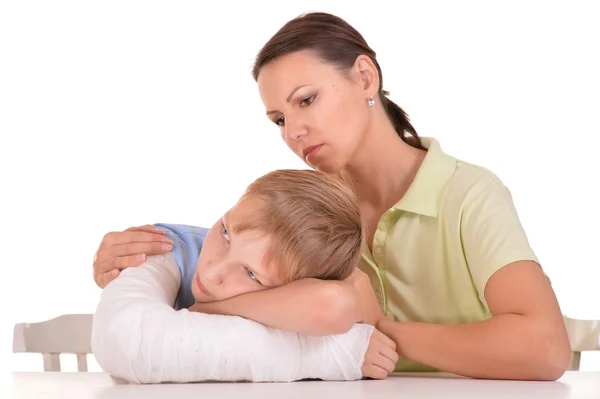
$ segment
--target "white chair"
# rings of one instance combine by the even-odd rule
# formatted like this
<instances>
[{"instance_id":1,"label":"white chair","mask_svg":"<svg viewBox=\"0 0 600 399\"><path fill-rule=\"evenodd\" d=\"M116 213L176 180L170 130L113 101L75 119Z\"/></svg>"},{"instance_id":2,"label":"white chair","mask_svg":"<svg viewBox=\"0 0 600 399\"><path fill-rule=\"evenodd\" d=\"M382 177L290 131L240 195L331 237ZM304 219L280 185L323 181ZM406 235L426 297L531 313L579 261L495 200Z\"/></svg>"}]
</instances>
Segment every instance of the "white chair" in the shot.
<instances>
[{"instance_id":1,"label":"white chair","mask_svg":"<svg viewBox=\"0 0 600 399\"><path fill-rule=\"evenodd\" d=\"M61 371L60 359L59 355L63 353L77 355L77 369L81 372L87 371L87 354L92 354L91 339L93 314L68 314L50 320L36 323L19 323L14 326L13 353L41 353L43 357L43 363L44 371Z\"/></svg>"},{"instance_id":2,"label":"white chair","mask_svg":"<svg viewBox=\"0 0 600 399\"><path fill-rule=\"evenodd\" d=\"M60 361L59 354L64 353L71 353L77 356L78 371L87 371L87 354L91 354L91 335L93 318L93 314L75 314L71 315L64 315L47 321L36 323L24 323L16 324L14 330L13 353L43 353L44 371L60 371ZM568 370L579 370L581 356L581 352L600 350L600 320L583 320L564 317L573 355Z\"/></svg>"},{"instance_id":3,"label":"white chair","mask_svg":"<svg viewBox=\"0 0 600 399\"><path fill-rule=\"evenodd\" d=\"M570 340L572 355L569 370L579 370L581 356L581 352L588 351L595 351L600 350L600 320L590 320L574 319L564 316L565 323Z\"/></svg>"}]
</instances>

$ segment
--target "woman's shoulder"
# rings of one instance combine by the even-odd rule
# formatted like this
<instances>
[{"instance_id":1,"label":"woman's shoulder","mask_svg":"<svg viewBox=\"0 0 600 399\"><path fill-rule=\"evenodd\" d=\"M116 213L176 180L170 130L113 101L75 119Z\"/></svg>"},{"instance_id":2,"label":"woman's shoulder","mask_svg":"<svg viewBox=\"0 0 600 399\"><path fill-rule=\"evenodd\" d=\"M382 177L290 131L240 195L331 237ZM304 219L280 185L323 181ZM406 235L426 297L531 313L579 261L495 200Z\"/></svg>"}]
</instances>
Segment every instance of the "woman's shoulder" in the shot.
<instances>
[{"instance_id":1,"label":"woman's shoulder","mask_svg":"<svg viewBox=\"0 0 600 399\"><path fill-rule=\"evenodd\" d=\"M451 181L456 185L485 185L491 187L500 187L504 188L506 187L501 179L493 171L482 166L460 160L457 160L455 173Z\"/></svg>"},{"instance_id":2,"label":"woman's shoulder","mask_svg":"<svg viewBox=\"0 0 600 399\"><path fill-rule=\"evenodd\" d=\"M456 200L480 193L483 191L496 190L502 191L507 189L501 180L495 173L483 166L467 162L444 152L439 142L432 138L422 138L423 144L429 149L415 181L420 180L415 191L429 193L436 192L440 201L440 193L443 200L439 205L443 205L447 199ZM425 184L427 190L421 190Z\"/></svg>"},{"instance_id":3,"label":"woman's shoulder","mask_svg":"<svg viewBox=\"0 0 600 399\"><path fill-rule=\"evenodd\" d=\"M469 206L490 200L490 198L510 198L511 194L509 189L499 177L493 171L482 166L460 160L457 160L455 171L448 181L441 204L443 209L460 211Z\"/></svg>"}]
</instances>

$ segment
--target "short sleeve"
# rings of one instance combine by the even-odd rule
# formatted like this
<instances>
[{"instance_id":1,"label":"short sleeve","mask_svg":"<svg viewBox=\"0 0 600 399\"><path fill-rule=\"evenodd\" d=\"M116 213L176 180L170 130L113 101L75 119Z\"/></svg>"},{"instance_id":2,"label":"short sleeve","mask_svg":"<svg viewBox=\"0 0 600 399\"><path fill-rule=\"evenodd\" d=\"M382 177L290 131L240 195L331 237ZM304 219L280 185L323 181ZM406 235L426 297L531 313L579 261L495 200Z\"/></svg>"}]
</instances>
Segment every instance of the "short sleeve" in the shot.
<instances>
[{"instance_id":1,"label":"short sleeve","mask_svg":"<svg viewBox=\"0 0 600 399\"><path fill-rule=\"evenodd\" d=\"M464 200L461 217L461 235L464 254L472 277L479 294L480 300L487 306L484 294L487 283L492 275L504 266L517 261L530 260L539 264L539 260L530 246L528 239L521 223L510 192L502 183L490 176L484 175L475 181L467 193Z\"/></svg>"}]
</instances>

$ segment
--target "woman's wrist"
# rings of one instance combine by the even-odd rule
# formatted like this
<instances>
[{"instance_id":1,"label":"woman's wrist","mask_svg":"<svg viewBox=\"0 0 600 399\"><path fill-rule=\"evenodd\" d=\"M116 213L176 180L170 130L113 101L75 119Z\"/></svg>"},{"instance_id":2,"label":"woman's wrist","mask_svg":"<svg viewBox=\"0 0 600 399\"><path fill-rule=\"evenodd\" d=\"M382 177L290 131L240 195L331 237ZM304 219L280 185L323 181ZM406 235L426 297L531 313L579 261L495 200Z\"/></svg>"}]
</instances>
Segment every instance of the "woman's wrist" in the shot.
<instances>
[{"instance_id":1,"label":"woman's wrist","mask_svg":"<svg viewBox=\"0 0 600 399\"><path fill-rule=\"evenodd\" d=\"M390 324L388 323L394 323L388 319L386 318L388 317L383 316L377 320L374 326L376 328L383 333L387 335L385 331L391 330L390 329Z\"/></svg>"},{"instance_id":2,"label":"woman's wrist","mask_svg":"<svg viewBox=\"0 0 600 399\"><path fill-rule=\"evenodd\" d=\"M383 316L376 322L375 328L381 332L395 342L396 346L396 351L400 356L404 356L402 349L401 341L403 322L393 321L388 319L387 317Z\"/></svg>"}]
</instances>

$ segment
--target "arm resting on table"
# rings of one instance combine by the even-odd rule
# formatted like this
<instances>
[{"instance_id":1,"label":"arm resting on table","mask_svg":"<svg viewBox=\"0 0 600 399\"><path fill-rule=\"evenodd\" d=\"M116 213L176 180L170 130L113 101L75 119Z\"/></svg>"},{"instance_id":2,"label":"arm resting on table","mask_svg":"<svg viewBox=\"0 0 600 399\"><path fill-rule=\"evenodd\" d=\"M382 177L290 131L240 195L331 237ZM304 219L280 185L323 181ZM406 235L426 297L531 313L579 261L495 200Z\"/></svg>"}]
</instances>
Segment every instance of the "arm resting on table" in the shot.
<instances>
[{"instance_id":1,"label":"arm resting on table","mask_svg":"<svg viewBox=\"0 0 600 399\"><path fill-rule=\"evenodd\" d=\"M140 383L189 382L209 380L230 381L291 381L309 378L328 380L355 380L361 378L361 367L373 327L356 323L348 333L324 337L310 336L274 329L253 321L234 316L211 315L183 310L177 311L172 308L181 280L180 273L171 254L150 257L144 265L124 270L119 277L105 288L95 314L92 335L92 347L97 360L104 371L118 377Z\"/></svg>"}]
</instances>

